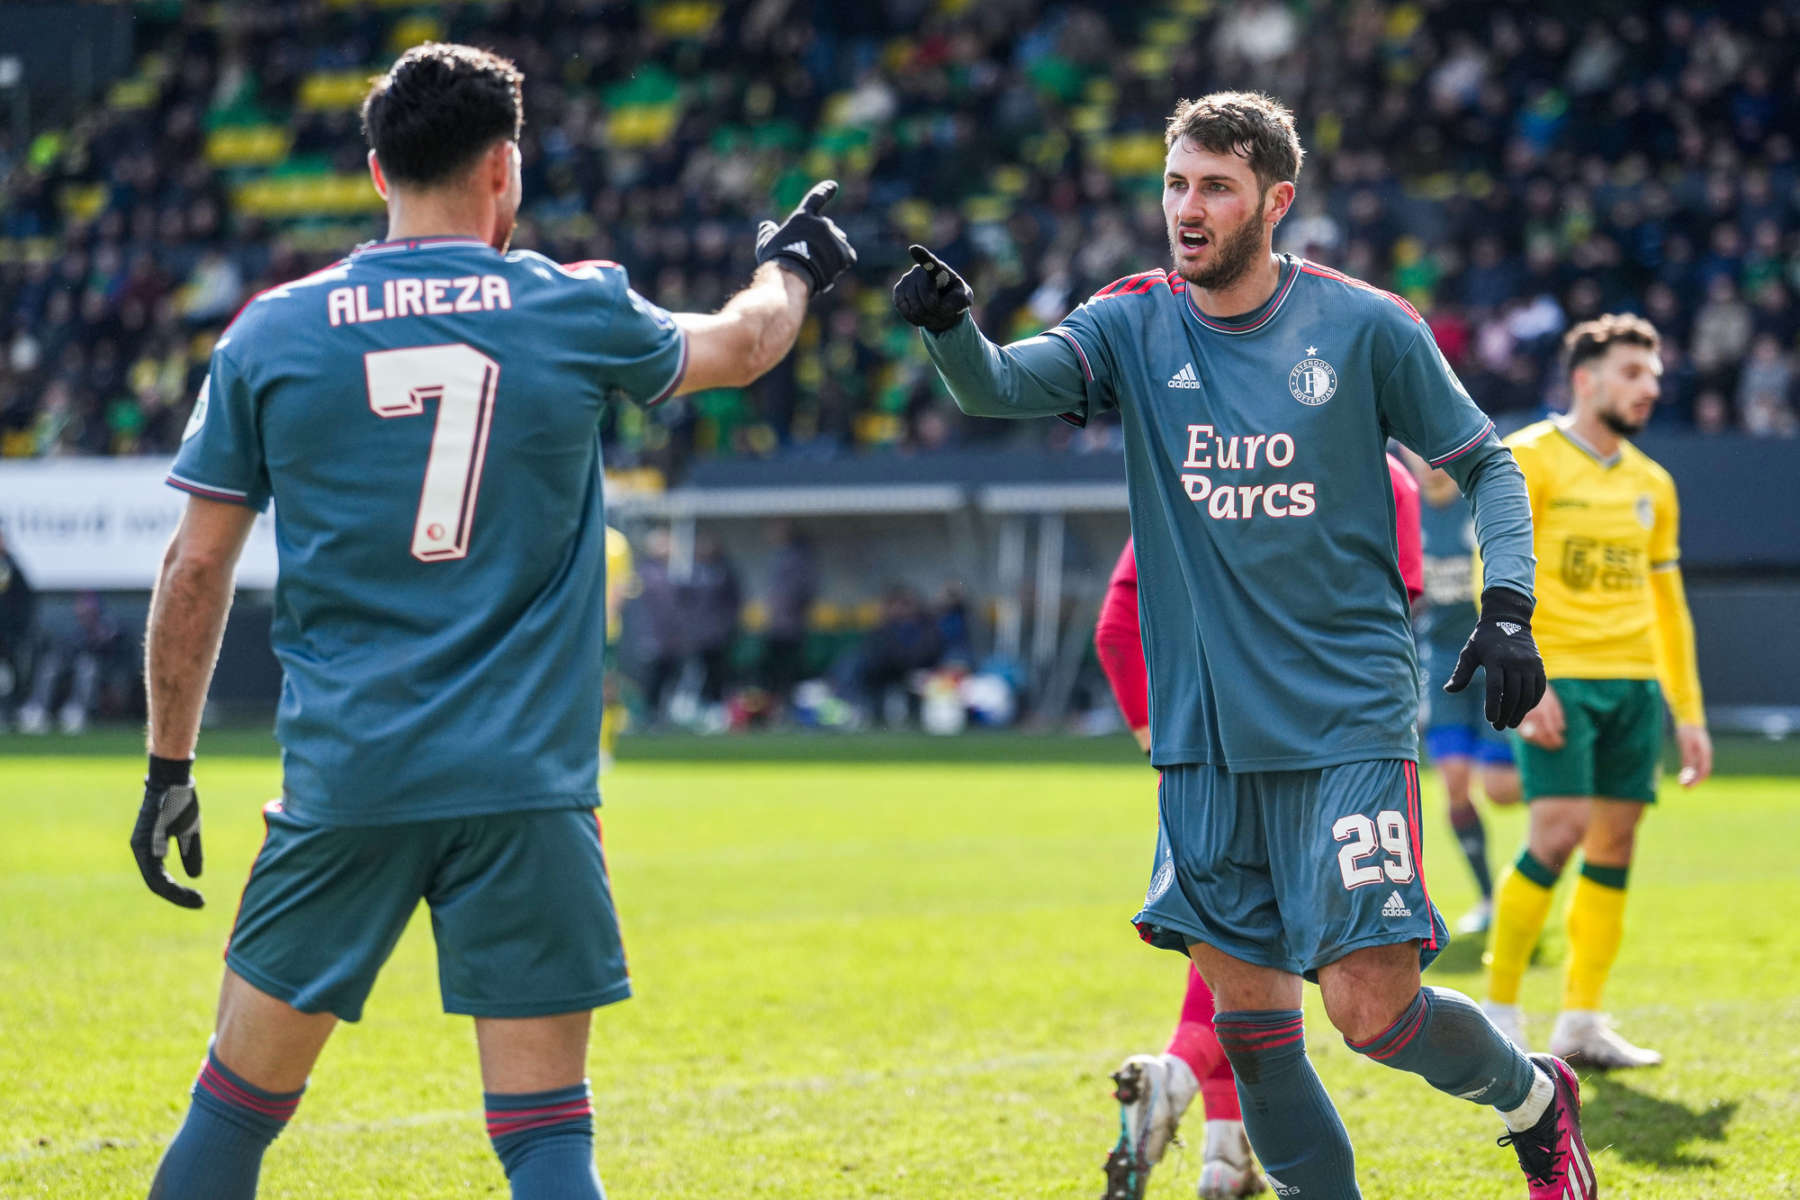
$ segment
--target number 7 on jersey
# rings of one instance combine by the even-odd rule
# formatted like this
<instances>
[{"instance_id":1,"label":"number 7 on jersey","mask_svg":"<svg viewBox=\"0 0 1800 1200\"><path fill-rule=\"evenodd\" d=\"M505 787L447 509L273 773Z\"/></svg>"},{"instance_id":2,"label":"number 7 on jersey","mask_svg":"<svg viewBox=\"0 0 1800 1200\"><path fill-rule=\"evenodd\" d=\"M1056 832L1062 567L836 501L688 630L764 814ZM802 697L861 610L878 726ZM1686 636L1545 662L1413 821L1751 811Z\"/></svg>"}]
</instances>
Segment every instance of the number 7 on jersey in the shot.
<instances>
[{"instance_id":1,"label":"number 7 on jersey","mask_svg":"<svg viewBox=\"0 0 1800 1200\"><path fill-rule=\"evenodd\" d=\"M500 365L472 347L461 343L368 352L364 356L369 405L383 419L422 416L428 399L438 402L438 413L430 445L411 544L411 555L423 562L450 561L466 557L490 428Z\"/></svg>"}]
</instances>

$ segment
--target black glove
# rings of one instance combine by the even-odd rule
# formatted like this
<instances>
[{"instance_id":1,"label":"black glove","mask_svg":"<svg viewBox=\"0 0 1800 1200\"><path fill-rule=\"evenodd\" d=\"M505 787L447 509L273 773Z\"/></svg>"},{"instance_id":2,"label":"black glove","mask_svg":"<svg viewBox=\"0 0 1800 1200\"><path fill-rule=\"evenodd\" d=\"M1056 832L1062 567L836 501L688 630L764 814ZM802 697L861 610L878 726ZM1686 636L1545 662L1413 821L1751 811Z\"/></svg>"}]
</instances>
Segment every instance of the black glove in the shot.
<instances>
[{"instance_id":1,"label":"black glove","mask_svg":"<svg viewBox=\"0 0 1800 1200\"><path fill-rule=\"evenodd\" d=\"M1545 668L1529 628L1534 602L1517 592L1503 587L1491 587L1482 592L1479 620L1460 653L1450 678L1444 685L1444 692L1460 692L1470 683L1478 666L1484 669L1486 678L1485 717L1496 730L1515 728L1540 701L1547 687Z\"/></svg>"},{"instance_id":2,"label":"black glove","mask_svg":"<svg viewBox=\"0 0 1800 1200\"><path fill-rule=\"evenodd\" d=\"M180 907L203 908L204 900L200 892L182 885L169 875L164 863L169 838L175 838L183 868L189 877L196 878L201 875L203 862L199 802L190 774L192 759L165 759L151 754L143 802L129 843L144 881L153 892Z\"/></svg>"},{"instance_id":3,"label":"black glove","mask_svg":"<svg viewBox=\"0 0 1800 1200\"><path fill-rule=\"evenodd\" d=\"M783 224L765 219L759 226L756 244L756 259L759 265L772 260L808 281L813 296L828 291L840 276L856 263L857 255L844 233L829 219L818 214L837 192L839 187L835 180L826 180L814 185Z\"/></svg>"},{"instance_id":4,"label":"black glove","mask_svg":"<svg viewBox=\"0 0 1800 1200\"><path fill-rule=\"evenodd\" d=\"M893 291L895 306L904 320L934 333L942 333L957 325L973 303L972 290L962 278L924 247L916 244L908 248L915 265L897 283Z\"/></svg>"}]
</instances>

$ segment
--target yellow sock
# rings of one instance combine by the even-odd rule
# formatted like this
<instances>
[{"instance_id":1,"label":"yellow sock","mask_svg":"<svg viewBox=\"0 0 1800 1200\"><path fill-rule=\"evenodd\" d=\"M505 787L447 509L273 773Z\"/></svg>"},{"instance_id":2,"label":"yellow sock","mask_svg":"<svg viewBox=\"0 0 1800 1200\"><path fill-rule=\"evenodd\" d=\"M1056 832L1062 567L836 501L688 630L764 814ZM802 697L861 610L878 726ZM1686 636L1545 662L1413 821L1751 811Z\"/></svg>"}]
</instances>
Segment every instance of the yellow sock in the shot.
<instances>
[{"instance_id":1,"label":"yellow sock","mask_svg":"<svg viewBox=\"0 0 1800 1200\"><path fill-rule=\"evenodd\" d=\"M602 753L609 757L613 756L621 728L624 724L627 710L625 704L609 703L603 706L602 720L600 730L600 748Z\"/></svg>"},{"instance_id":2,"label":"yellow sock","mask_svg":"<svg viewBox=\"0 0 1800 1200\"><path fill-rule=\"evenodd\" d=\"M1596 1011L1601 1007L1601 995L1623 938L1627 868L1598 866L1584 863L1577 880L1567 918L1569 950L1562 1005L1564 1009Z\"/></svg>"},{"instance_id":3,"label":"yellow sock","mask_svg":"<svg viewBox=\"0 0 1800 1200\"><path fill-rule=\"evenodd\" d=\"M1556 874L1533 857L1528 850L1522 850L1517 860L1505 873L1496 888L1494 911L1487 954L1483 957L1487 967L1487 999L1493 1003L1511 1005L1517 1003L1522 978L1539 935L1547 918L1554 894Z\"/></svg>"}]
</instances>

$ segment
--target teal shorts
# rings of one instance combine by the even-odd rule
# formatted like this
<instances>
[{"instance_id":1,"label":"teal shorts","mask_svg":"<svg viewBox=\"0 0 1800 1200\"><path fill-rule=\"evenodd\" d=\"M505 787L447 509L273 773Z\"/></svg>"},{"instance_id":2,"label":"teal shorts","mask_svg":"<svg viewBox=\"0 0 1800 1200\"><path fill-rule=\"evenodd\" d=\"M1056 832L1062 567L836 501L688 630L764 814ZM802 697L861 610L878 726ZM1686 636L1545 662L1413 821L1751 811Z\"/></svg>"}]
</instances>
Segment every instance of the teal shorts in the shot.
<instances>
[{"instance_id":1,"label":"teal shorts","mask_svg":"<svg viewBox=\"0 0 1800 1200\"><path fill-rule=\"evenodd\" d=\"M1209 765L1175 765L1164 770L1159 801L1159 836L1150 887L1135 923L1142 938L1154 946L1185 953L1189 943L1204 943L1242 961L1316 979L1317 970L1362 947L1418 941L1421 967L1433 961L1447 940L1448 930L1428 895L1422 865L1417 763L1404 760L1372 760L1297 771L1234 773Z\"/></svg>"},{"instance_id":2,"label":"teal shorts","mask_svg":"<svg viewBox=\"0 0 1800 1200\"><path fill-rule=\"evenodd\" d=\"M275 800L263 809L268 832L246 884L226 954L227 966L254 986L304 1012L330 1012L347 1021L357 1021L376 977L421 899L430 907L444 1011L483 1017L518 1018L587 1010L627 998L631 988L601 845L598 815L592 808L539 810L381 826L326 826L296 819Z\"/></svg>"}]
</instances>

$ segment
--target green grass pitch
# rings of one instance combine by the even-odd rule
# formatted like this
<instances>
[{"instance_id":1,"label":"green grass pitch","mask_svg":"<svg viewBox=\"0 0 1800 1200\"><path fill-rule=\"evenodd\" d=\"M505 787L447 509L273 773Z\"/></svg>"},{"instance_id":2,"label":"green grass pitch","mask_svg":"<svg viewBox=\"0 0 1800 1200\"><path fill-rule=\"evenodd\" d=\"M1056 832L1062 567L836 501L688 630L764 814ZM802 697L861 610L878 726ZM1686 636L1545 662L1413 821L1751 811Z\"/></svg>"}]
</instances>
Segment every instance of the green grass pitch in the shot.
<instances>
[{"instance_id":1,"label":"green grass pitch","mask_svg":"<svg viewBox=\"0 0 1800 1200\"><path fill-rule=\"evenodd\" d=\"M599 1167L614 1197L1096 1197L1117 1123L1106 1075L1127 1052L1162 1049L1184 988L1180 960L1140 946L1126 923L1145 884L1154 830L1154 775L1140 764L934 762L627 762L607 781L606 834L638 995L597 1015L592 1057ZM123 738L114 753L20 755L0 746L0 915L0 1197L142 1197L204 1050L232 906L260 837L259 804L277 788L277 764L263 754L206 757L200 771L208 855L206 910L186 913L151 897L137 878L126 847L142 766ZM1643 832L1626 941L1608 1001L1627 1033L1667 1052L1666 1068L1586 1082L1588 1137L1608 1197L1800 1197L1800 813L1791 779L1722 777L1692 795L1670 788ZM457 1197L507 1194L484 1135L470 1022L439 1014L428 923L410 929L358 1025L343 1027L327 1050L296 1119L265 1162L263 1197ZM1515 1199L1524 1189L1495 1117L1353 1055L1329 1029L1309 993L1310 1050L1350 1129L1369 1200ZM1452 921L1472 896L1427 778L1427 877ZM1152 1197L1191 1197L1198 1151L1174 1149L1150 1181ZM1531 971L1524 999L1543 1038L1560 982L1554 962ZM1455 943L1430 979L1475 992L1477 947ZM1516 847L1522 820L1514 812L1489 818L1496 864ZM1547 957L1560 957L1561 933L1553 921Z\"/></svg>"}]
</instances>

